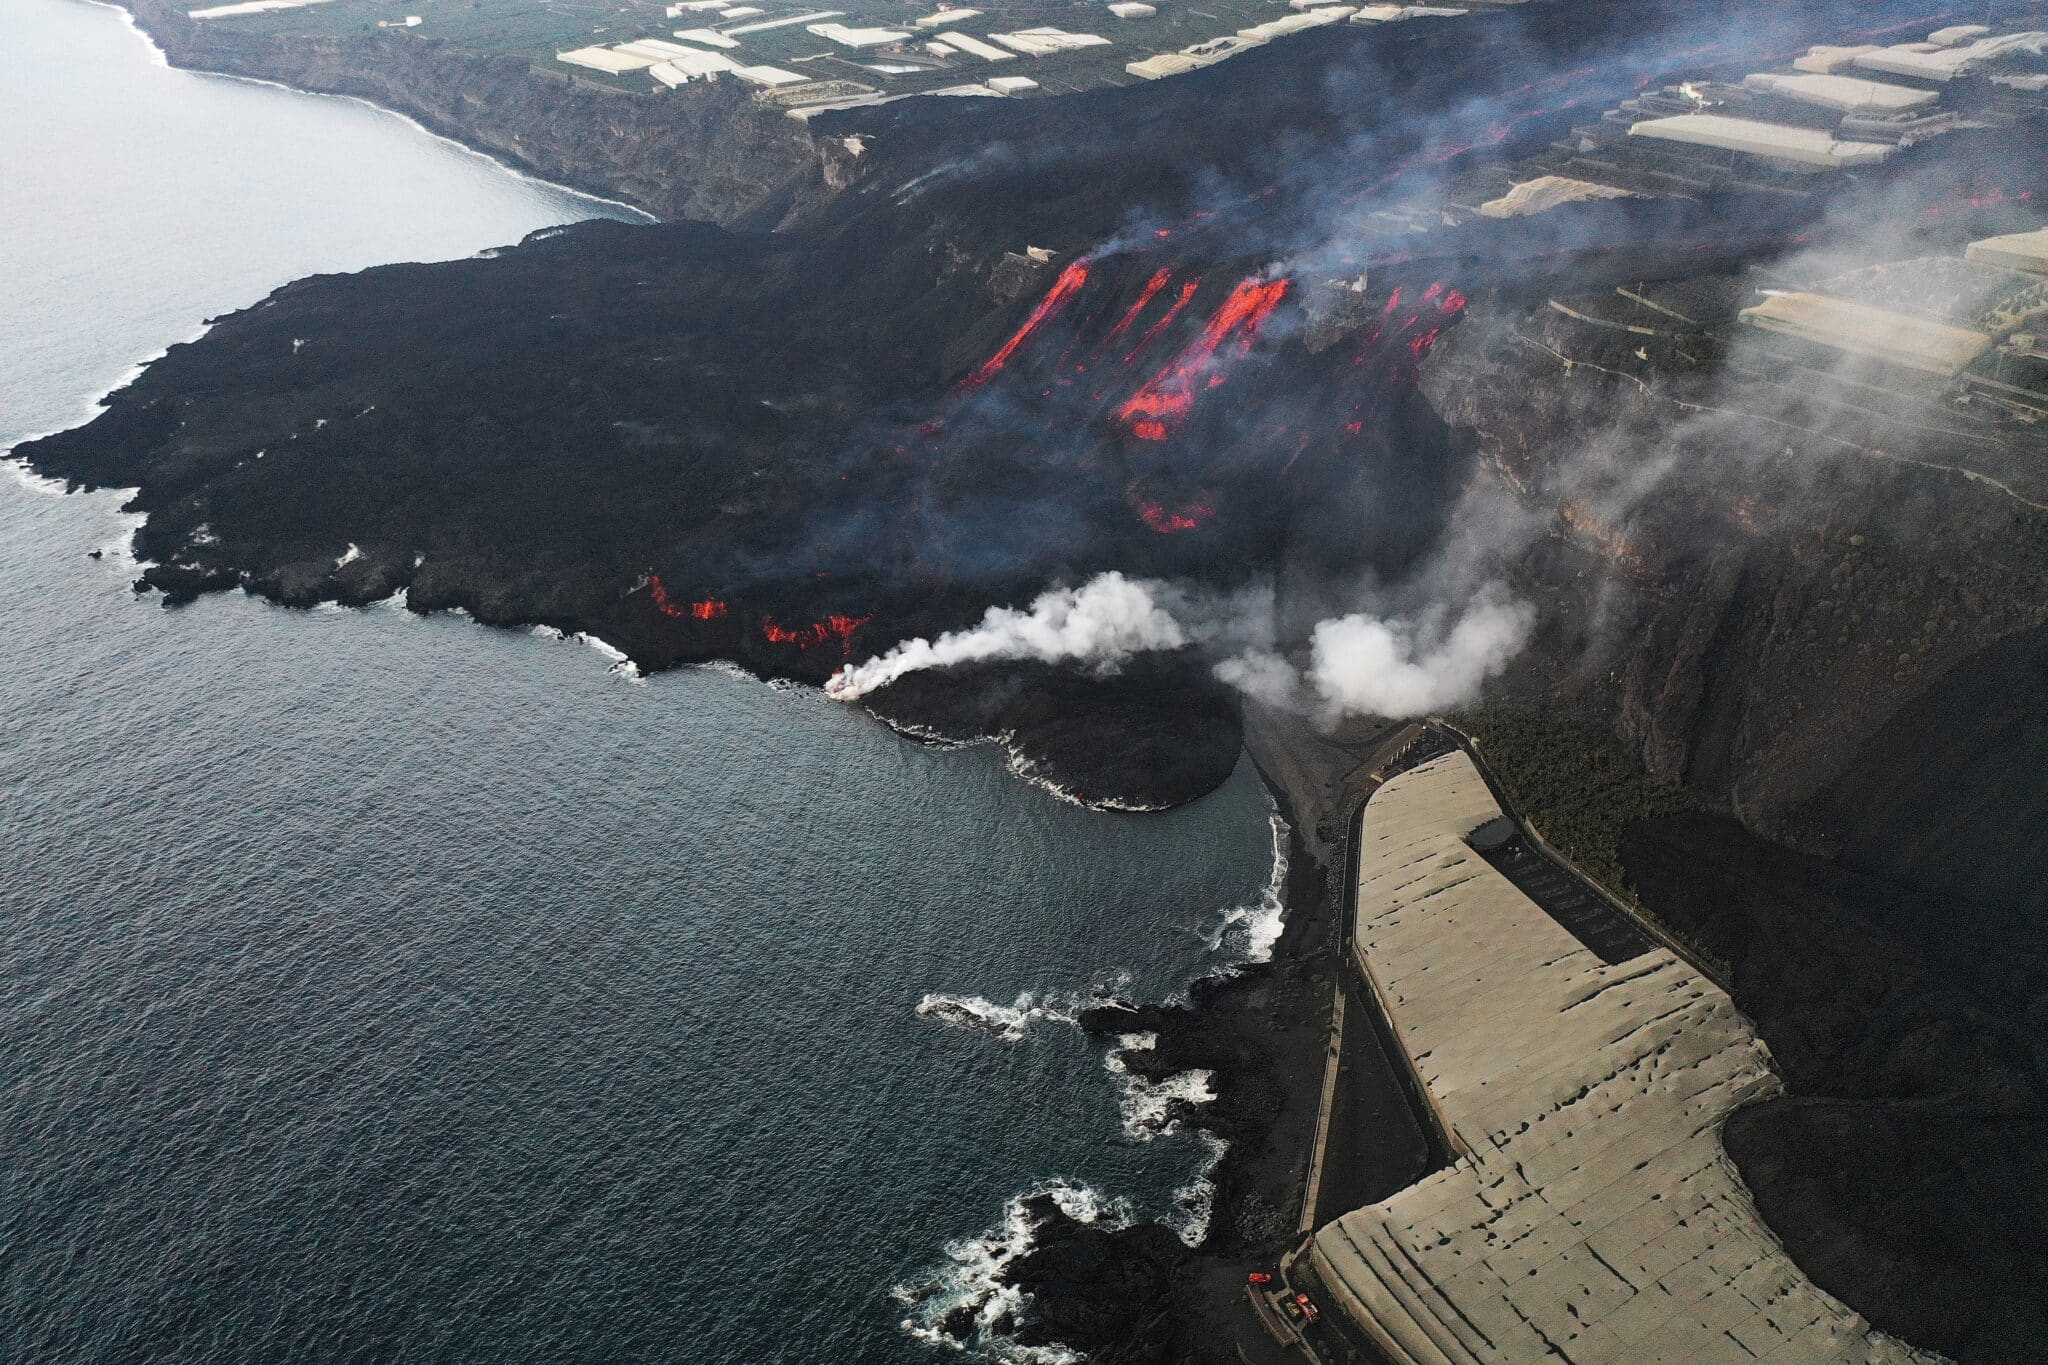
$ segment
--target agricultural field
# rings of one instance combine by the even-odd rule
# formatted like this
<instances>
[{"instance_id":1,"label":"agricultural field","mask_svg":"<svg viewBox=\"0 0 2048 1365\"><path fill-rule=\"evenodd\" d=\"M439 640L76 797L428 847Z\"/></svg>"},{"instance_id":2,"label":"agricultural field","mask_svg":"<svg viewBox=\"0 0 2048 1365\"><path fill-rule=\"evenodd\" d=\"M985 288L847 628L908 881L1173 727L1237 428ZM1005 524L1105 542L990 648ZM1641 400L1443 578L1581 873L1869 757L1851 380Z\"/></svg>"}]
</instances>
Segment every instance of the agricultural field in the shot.
<instances>
[{"instance_id":1,"label":"agricultural field","mask_svg":"<svg viewBox=\"0 0 2048 1365\"><path fill-rule=\"evenodd\" d=\"M932 0L731 0L721 9L694 10L657 0L326 0L296 8L219 16L206 22L287 34L342 36L382 30L407 39L446 42L471 51L524 58L539 70L579 82L657 98L669 89L645 68L612 72L560 61L560 54L651 39L719 55L739 64L774 68L816 82L854 83L852 93L907 94L1010 78L1011 95L1058 94L1137 81L1125 65L1298 13L1286 0L1145 0L1157 12L1120 17L1103 0L979 0L971 17L941 23ZM1044 28L1105 39L1107 43L1040 53L1011 51L990 36ZM813 24L880 30L905 36L858 47L810 31ZM790 84L772 97L779 103L804 104L803 88ZM950 43L952 33L966 35L964 49Z\"/></svg>"}]
</instances>

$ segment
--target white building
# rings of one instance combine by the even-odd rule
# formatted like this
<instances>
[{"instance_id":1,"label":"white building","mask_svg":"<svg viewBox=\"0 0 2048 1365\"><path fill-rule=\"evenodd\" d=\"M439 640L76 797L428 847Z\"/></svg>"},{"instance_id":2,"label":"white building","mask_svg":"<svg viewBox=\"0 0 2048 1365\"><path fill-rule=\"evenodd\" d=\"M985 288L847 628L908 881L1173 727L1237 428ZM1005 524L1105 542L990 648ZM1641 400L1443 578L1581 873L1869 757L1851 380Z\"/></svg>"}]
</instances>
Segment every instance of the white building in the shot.
<instances>
[{"instance_id":1,"label":"white building","mask_svg":"<svg viewBox=\"0 0 2048 1365\"><path fill-rule=\"evenodd\" d=\"M812 34L854 49L861 49L882 46L906 40L912 36L908 32L883 28L858 28L832 22L807 25L806 31Z\"/></svg>"},{"instance_id":2,"label":"white building","mask_svg":"<svg viewBox=\"0 0 2048 1365\"><path fill-rule=\"evenodd\" d=\"M2022 53L2040 55L2048 46L2048 32L2026 31L1945 47L1933 43L1905 44L1863 53L1854 58L1854 65L1862 69L1941 82L1947 82L1975 65L2004 56Z\"/></svg>"},{"instance_id":3,"label":"white building","mask_svg":"<svg viewBox=\"0 0 2048 1365\"><path fill-rule=\"evenodd\" d=\"M1890 83L1831 74L1805 73L1791 74L1759 73L1746 76L1742 84L1748 89L1777 94L1793 100L1851 114L1897 114L1938 104L1940 93Z\"/></svg>"},{"instance_id":4,"label":"white building","mask_svg":"<svg viewBox=\"0 0 2048 1365\"><path fill-rule=\"evenodd\" d=\"M621 52L600 45L557 53L557 61L611 74L617 74L646 69L660 62L662 58Z\"/></svg>"},{"instance_id":5,"label":"white building","mask_svg":"<svg viewBox=\"0 0 2048 1365\"><path fill-rule=\"evenodd\" d=\"M737 49L740 43L714 29L708 28L699 28L686 30L676 30L673 36L703 46L727 50Z\"/></svg>"},{"instance_id":6,"label":"white building","mask_svg":"<svg viewBox=\"0 0 2048 1365\"><path fill-rule=\"evenodd\" d=\"M1810 293L1777 293L1739 314L1742 321L1761 330L1790 337L1839 352L1945 378L1952 378L1992 347L1993 339L1984 333L1926 320L1912 315Z\"/></svg>"},{"instance_id":7,"label":"white building","mask_svg":"<svg viewBox=\"0 0 2048 1365\"><path fill-rule=\"evenodd\" d=\"M964 33L949 33L933 46L943 44L964 54L976 56L990 62L1015 60L1016 54Z\"/></svg>"},{"instance_id":8,"label":"white building","mask_svg":"<svg viewBox=\"0 0 2048 1365\"><path fill-rule=\"evenodd\" d=\"M1042 57L1056 53L1083 49L1098 46L1110 45L1110 40L1099 35L1074 33L1047 26L1006 33L993 33L989 35L993 41L1025 55Z\"/></svg>"},{"instance_id":9,"label":"white building","mask_svg":"<svg viewBox=\"0 0 2048 1365\"><path fill-rule=\"evenodd\" d=\"M1824 130L1782 126L1758 121L1713 114L1689 114L1638 122L1630 128L1630 137L1723 149L1754 156L1781 168L1809 172L1869 165L1888 159L1898 149L1888 144L1845 141Z\"/></svg>"},{"instance_id":10,"label":"white building","mask_svg":"<svg viewBox=\"0 0 2048 1365\"><path fill-rule=\"evenodd\" d=\"M2048 274L2048 228L2030 232L1992 237L1971 243L1966 250L1966 260L2037 274Z\"/></svg>"}]
</instances>

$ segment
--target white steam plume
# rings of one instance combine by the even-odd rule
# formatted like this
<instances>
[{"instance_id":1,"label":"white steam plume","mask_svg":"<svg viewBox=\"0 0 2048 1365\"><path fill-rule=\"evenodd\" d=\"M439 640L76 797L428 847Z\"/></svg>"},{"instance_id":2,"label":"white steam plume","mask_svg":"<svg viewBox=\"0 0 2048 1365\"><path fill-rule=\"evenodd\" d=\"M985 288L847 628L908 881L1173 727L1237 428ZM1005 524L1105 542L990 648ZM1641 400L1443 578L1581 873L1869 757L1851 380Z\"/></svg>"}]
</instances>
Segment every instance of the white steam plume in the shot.
<instances>
[{"instance_id":1,"label":"white steam plume","mask_svg":"<svg viewBox=\"0 0 2048 1365\"><path fill-rule=\"evenodd\" d=\"M1404 617L1361 613L1322 621L1313 632L1307 677L1270 648L1250 647L1215 666L1218 679L1267 705L1322 711L1330 721L1355 713L1397 718L1417 716L1471 702L1526 642L1534 621L1534 609L1489 584L1455 620L1443 607ZM1077 588L1057 588L1043 593L1025 610L995 606L973 628L904 642L876 658L842 669L825 686L830 696L850 702L915 671L983 661L1023 659L1114 666L1140 653L1202 645L1221 650L1270 636L1271 600L1257 592L1222 601L1192 597L1174 587L1108 572Z\"/></svg>"},{"instance_id":2,"label":"white steam plume","mask_svg":"<svg viewBox=\"0 0 2048 1365\"><path fill-rule=\"evenodd\" d=\"M1141 652L1179 648L1188 643L1188 631L1157 599L1159 586L1112 571L1100 575L1078 588L1058 588L1042 593L1027 610L992 606L977 626L936 638L907 640L874 659L842 669L826 684L827 693L840 700L853 700L915 671L981 661L1028 659L1051 663L1077 661L1110 666Z\"/></svg>"},{"instance_id":3,"label":"white steam plume","mask_svg":"<svg viewBox=\"0 0 2048 1365\"><path fill-rule=\"evenodd\" d=\"M1384 617L1363 613L1321 621L1312 634L1310 667L1305 678L1287 660L1268 650L1250 649L1216 665L1218 679L1266 705L1303 710L1319 706L1328 722L1353 714L1405 719L1463 705L1477 698L1485 684L1501 672L1526 641L1534 621L1534 610L1492 585L1480 592L1462 616L1446 625L1447 612L1438 607L1414 617Z\"/></svg>"},{"instance_id":4,"label":"white steam plume","mask_svg":"<svg viewBox=\"0 0 2048 1365\"><path fill-rule=\"evenodd\" d=\"M1416 717L1476 700L1484 684L1499 673L1525 643L1534 622L1534 609L1495 590L1484 592L1446 632L1439 621L1386 619L1360 614L1320 622L1313 633L1311 681L1332 714L1366 714L1392 718Z\"/></svg>"}]
</instances>

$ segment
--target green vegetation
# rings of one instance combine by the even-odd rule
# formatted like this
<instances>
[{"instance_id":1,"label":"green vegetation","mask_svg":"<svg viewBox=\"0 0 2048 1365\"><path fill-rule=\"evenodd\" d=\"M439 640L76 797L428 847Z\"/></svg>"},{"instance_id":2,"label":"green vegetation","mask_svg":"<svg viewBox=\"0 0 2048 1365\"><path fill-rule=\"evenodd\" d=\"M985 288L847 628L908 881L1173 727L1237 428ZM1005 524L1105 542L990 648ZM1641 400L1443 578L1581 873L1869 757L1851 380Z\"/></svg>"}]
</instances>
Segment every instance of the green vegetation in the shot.
<instances>
[{"instance_id":1,"label":"green vegetation","mask_svg":"<svg viewBox=\"0 0 2048 1365\"><path fill-rule=\"evenodd\" d=\"M1606 729L1571 711L1495 705L1448 717L1449 723L1472 737L1518 811L1552 846L1584 874L1681 942L1701 965L1726 979L1728 965L1658 918L1639 900L1619 858L1623 831L1636 821L1706 809L1704 802L1683 787L1647 777Z\"/></svg>"}]
</instances>

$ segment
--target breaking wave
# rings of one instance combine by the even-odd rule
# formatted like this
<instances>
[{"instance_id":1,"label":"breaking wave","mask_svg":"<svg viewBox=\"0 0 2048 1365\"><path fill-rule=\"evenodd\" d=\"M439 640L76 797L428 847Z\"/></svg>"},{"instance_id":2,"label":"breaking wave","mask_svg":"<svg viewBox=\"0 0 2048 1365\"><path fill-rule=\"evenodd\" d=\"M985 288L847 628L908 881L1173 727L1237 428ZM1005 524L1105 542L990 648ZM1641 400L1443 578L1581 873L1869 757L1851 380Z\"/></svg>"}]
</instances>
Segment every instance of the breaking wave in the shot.
<instances>
[{"instance_id":1,"label":"breaking wave","mask_svg":"<svg viewBox=\"0 0 2048 1365\"><path fill-rule=\"evenodd\" d=\"M1229 957L1230 961L1220 974L1232 974L1243 966L1269 962L1284 929L1286 883L1289 870L1288 842L1289 828L1276 807L1269 810L1272 853L1269 876L1256 901L1224 910L1218 923L1204 937L1210 952Z\"/></svg>"},{"instance_id":2,"label":"breaking wave","mask_svg":"<svg viewBox=\"0 0 2048 1365\"><path fill-rule=\"evenodd\" d=\"M1041 1005L1029 991L1020 994L1012 1004L1000 1005L979 996L934 992L923 996L914 1010L917 1015L956 1027L983 1032L1007 1042L1020 1040L1036 1022L1047 1019L1067 1023L1075 1022L1079 1008L1072 1002L1052 999Z\"/></svg>"},{"instance_id":3,"label":"breaking wave","mask_svg":"<svg viewBox=\"0 0 2048 1365\"><path fill-rule=\"evenodd\" d=\"M1172 1195L1173 1210L1164 1221L1186 1246L1196 1249L1206 1238L1213 1215L1216 1190L1213 1176L1229 1149L1228 1141L1206 1130L1197 1130L1197 1137L1207 1153L1202 1166L1188 1183L1176 1188Z\"/></svg>"},{"instance_id":4,"label":"breaking wave","mask_svg":"<svg viewBox=\"0 0 2048 1365\"><path fill-rule=\"evenodd\" d=\"M1120 1082L1119 1105L1124 1135L1132 1141L1148 1142L1180 1131L1180 1115L1186 1108L1210 1103L1217 1097L1211 1086L1213 1072L1207 1069L1193 1069L1154 1079L1130 1069L1127 1054L1154 1049L1159 1041L1157 1033L1141 1032L1118 1035L1117 1044L1105 1055L1104 1068Z\"/></svg>"},{"instance_id":5,"label":"breaking wave","mask_svg":"<svg viewBox=\"0 0 2048 1365\"><path fill-rule=\"evenodd\" d=\"M1135 1215L1127 1199L1105 1197L1090 1186L1054 1177L1007 1201L999 1222L979 1235L945 1244L946 1263L892 1290L892 1296L908 1310L900 1325L907 1334L932 1346L977 1353L1003 1365L1080 1365L1082 1355L1064 1347L1024 1345L1014 1335L1029 1298L1019 1287L1003 1282L1006 1269L1034 1246L1037 1228L1028 1205L1046 1197L1068 1218L1112 1230L1132 1225Z\"/></svg>"},{"instance_id":6,"label":"breaking wave","mask_svg":"<svg viewBox=\"0 0 2048 1365\"><path fill-rule=\"evenodd\" d=\"M612 663L608 671L635 682L646 681L640 669L627 654L596 635L586 632L577 632L573 638L589 646Z\"/></svg>"},{"instance_id":7,"label":"breaking wave","mask_svg":"<svg viewBox=\"0 0 2048 1365\"><path fill-rule=\"evenodd\" d=\"M1121 998L1129 989L1132 974L1126 968L1099 973L1083 996L1057 991L1042 997L1031 991L1022 992L1008 1005L995 1003L982 996L933 991L923 996L915 1008L915 1014L952 1026L982 1032L1008 1042L1018 1041L1040 1020L1075 1025L1084 1009Z\"/></svg>"}]
</instances>

